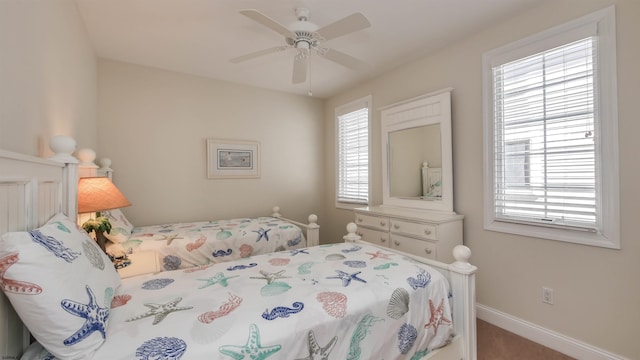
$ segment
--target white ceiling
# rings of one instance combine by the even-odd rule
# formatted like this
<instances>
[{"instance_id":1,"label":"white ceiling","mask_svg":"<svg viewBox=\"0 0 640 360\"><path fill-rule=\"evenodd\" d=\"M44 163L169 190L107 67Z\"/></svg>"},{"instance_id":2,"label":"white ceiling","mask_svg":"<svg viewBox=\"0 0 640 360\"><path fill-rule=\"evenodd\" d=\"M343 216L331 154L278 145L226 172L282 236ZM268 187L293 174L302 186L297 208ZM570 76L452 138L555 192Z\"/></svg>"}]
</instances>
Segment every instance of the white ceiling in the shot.
<instances>
[{"instance_id":1,"label":"white ceiling","mask_svg":"<svg viewBox=\"0 0 640 360\"><path fill-rule=\"evenodd\" d=\"M544 0L76 0L78 6L96 53L100 57L291 93L307 94L310 85L314 97L329 97L362 81L423 56L449 43L468 36L488 26ZM303 7L310 9L309 21L321 27L357 12L366 16L371 24L369 28L327 41L323 45L341 51L366 62L365 68L354 71L323 58L311 57L310 82L294 85L291 79L295 49L270 54L238 64L231 63L229 59L252 52L285 44L283 36L239 13L243 9L255 9L286 26L296 21L294 8Z\"/></svg>"}]
</instances>

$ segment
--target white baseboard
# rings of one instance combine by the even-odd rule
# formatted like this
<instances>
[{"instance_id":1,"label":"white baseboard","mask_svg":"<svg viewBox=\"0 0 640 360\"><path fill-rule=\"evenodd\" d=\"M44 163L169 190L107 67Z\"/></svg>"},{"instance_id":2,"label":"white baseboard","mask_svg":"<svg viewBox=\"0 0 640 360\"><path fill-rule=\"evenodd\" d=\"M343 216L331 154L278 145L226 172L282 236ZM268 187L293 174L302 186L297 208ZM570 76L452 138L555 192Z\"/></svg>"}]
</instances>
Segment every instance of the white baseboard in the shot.
<instances>
[{"instance_id":1,"label":"white baseboard","mask_svg":"<svg viewBox=\"0 0 640 360\"><path fill-rule=\"evenodd\" d=\"M628 360L628 359L569 337L518 318L481 304L477 304L476 307L477 318L499 327L535 342L562 353L577 359L586 360Z\"/></svg>"}]
</instances>

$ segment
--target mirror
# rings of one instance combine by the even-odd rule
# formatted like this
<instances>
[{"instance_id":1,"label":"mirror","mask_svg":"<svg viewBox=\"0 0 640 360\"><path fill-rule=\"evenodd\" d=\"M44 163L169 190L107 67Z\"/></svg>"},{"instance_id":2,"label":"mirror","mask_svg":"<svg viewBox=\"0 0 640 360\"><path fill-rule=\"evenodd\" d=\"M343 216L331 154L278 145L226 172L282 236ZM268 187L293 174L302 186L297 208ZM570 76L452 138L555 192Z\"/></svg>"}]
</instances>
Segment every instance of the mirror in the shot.
<instances>
[{"instance_id":1,"label":"mirror","mask_svg":"<svg viewBox=\"0 0 640 360\"><path fill-rule=\"evenodd\" d=\"M441 200L440 181L434 176L442 163L441 153L440 124L433 124L389 132L388 138L389 193L391 197L410 199L425 199L434 201Z\"/></svg>"},{"instance_id":2,"label":"mirror","mask_svg":"<svg viewBox=\"0 0 640 360\"><path fill-rule=\"evenodd\" d=\"M451 131L450 88L440 92L429 94L383 108L381 124L383 171L383 205L389 205L453 212L452 154L451 147Z\"/></svg>"}]
</instances>

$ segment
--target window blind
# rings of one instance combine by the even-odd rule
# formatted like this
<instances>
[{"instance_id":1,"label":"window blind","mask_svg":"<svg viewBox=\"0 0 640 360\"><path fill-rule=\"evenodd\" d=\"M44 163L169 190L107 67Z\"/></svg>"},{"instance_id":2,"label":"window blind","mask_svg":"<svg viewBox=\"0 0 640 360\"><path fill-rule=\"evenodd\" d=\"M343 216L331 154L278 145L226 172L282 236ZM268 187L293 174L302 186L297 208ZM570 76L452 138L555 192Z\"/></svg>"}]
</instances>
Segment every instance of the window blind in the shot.
<instances>
[{"instance_id":1,"label":"window blind","mask_svg":"<svg viewBox=\"0 0 640 360\"><path fill-rule=\"evenodd\" d=\"M596 37L590 37L504 64L493 67L494 105L494 208L496 221L512 221L591 230L597 229L599 216L598 181L596 161L598 154L597 111L595 107Z\"/></svg>"},{"instance_id":2,"label":"window blind","mask_svg":"<svg viewBox=\"0 0 640 360\"><path fill-rule=\"evenodd\" d=\"M340 202L368 204L369 186L368 182L369 174L369 114L368 106L337 116L338 168L338 176L337 199Z\"/></svg>"}]
</instances>

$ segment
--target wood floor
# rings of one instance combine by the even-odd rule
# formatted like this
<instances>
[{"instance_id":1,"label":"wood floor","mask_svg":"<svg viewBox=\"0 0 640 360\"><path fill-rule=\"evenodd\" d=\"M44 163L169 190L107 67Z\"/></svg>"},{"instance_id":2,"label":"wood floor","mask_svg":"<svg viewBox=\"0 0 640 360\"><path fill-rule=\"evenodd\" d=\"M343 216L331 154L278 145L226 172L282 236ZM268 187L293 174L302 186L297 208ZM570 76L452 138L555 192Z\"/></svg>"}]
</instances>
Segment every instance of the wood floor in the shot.
<instances>
[{"instance_id":1,"label":"wood floor","mask_svg":"<svg viewBox=\"0 0 640 360\"><path fill-rule=\"evenodd\" d=\"M481 320L477 319L477 336L478 360L575 360L575 359L531 341Z\"/></svg>"}]
</instances>

